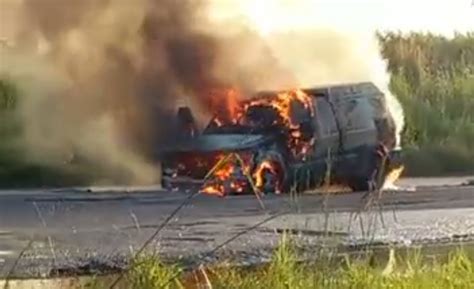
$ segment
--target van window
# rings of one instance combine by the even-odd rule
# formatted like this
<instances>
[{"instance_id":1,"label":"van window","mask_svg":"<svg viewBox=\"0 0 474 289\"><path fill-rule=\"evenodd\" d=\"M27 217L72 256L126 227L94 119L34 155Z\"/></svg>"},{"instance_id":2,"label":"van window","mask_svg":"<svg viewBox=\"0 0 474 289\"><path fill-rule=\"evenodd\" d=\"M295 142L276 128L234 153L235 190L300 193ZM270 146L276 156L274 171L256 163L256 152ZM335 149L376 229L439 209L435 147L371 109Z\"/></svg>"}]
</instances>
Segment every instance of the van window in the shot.
<instances>
[{"instance_id":1,"label":"van window","mask_svg":"<svg viewBox=\"0 0 474 289\"><path fill-rule=\"evenodd\" d=\"M318 133L320 137L324 137L336 134L338 133L338 129L335 117L331 108L330 104L323 98L316 98L316 103L315 101L316 107L316 114Z\"/></svg>"},{"instance_id":2,"label":"van window","mask_svg":"<svg viewBox=\"0 0 474 289\"><path fill-rule=\"evenodd\" d=\"M339 116L341 126L343 130L348 131L374 128L374 111L372 106L368 101L367 97L351 97L349 98L341 99L340 97L337 103L337 108Z\"/></svg>"}]
</instances>

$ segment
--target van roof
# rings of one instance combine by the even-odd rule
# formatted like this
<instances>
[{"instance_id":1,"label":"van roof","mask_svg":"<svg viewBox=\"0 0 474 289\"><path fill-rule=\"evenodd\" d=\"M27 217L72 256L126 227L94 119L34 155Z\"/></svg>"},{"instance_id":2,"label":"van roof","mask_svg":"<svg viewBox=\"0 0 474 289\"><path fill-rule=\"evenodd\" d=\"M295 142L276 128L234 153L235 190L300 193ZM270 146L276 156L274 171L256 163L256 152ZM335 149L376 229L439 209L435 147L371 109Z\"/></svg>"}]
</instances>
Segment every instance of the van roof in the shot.
<instances>
[{"instance_id":1,"label":"van roof","mask_svg":"<svg viewBox=\"0 0 474 289\"><path fill-rule=\"evenodd\" d=\"M330 85L318 86L308 88L303 88L302 90L309 95L316 97L324 97L330 95L339 96L361 94L381 94L382 92L371 82L357 82L353 83L333 84ZM265 96L274 94L279 91L262 91L257 94L257 96Z\"/></svg>"},{"instance_id":2,"label":"van roof","mask_svg":"<svg viewBox=\"0 0 474 289\"><path fill-rule=\"evenodd\" d=\"M360 94L379 94L382 92L371 82L361 82L357 83L350 83L329 85L325 86L321 86L305 89L303 89L306 93L315 96L315 97L322 96L332 95L337 96L351 95Z\"/></svg>"}]
</instances>

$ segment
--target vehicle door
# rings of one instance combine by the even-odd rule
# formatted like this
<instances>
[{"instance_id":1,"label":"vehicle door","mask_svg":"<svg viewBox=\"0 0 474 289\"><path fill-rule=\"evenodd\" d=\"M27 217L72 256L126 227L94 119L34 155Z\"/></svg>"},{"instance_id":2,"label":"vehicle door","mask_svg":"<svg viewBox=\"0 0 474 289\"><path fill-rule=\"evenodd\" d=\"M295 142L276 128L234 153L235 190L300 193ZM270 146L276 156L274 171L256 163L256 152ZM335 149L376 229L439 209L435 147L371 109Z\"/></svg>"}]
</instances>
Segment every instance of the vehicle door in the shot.
<instances>
[{"instance_id":1,"label":"vehicle door","mask_svg":"<svg viewBox=\"0 0 474 289\"><path fill-rule=\"evenodd\" d=\"M355 149L365 146L370 146L376 144L377 140L377 132L374 120L374 110L369 101L370 96L364 94L356 91L346 91L342 90L331 92L330 98L334 108L335 108L338 122L341 132L341 141L342 149L345 153L349 153Z\"/></svg>"},{"instance_id":2,"label":"vehicle door","mask_svg":"<svg viewBox=\"0 0 474 289\"><path fill-rule=\"evenodd\" d=\"M325 97L317 97L314 102L315 108L314 106L315 115L314 119L316 131L316 139L314 149L314 154L317 159L332 159L336 158L340 149L340 137L337 120L336 118L334 109Z\"/></svg>"}]
</instances>

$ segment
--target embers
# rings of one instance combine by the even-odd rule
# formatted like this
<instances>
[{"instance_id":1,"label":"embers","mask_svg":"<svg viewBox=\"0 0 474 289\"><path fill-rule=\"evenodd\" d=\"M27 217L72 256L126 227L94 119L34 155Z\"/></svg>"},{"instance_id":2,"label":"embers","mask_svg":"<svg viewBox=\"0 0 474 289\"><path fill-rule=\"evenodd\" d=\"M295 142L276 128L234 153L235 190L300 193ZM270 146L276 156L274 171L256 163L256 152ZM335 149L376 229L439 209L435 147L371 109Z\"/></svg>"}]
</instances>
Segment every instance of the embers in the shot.
<instances>
[{"instance_id":1,"label":"embers","mask_svg":"<svg viewBox=\"0 0 474 289\"><path fill-rule=\"evenodd\" d=\"M262 96L248 100L237 101L239 94L234 90L229 90L223 102L224 108L216 110L214 118L212 122L214 126L221 127L231 127L227 130L231 131L231 128L244 127L249 131L272 131L279 130L286 136L288 148L297 159L304 159L314 143L313 136L313 130L311 126L311 120L314 114L312 97L300 90L293 90Z\"/></svg>"},{"instance_id":2,"label":"embers","mask_svg":"<svg viewBox=\"0 0 474 289\"><path fill-rule=\"evenodd\" d=\"M208 173L205 178L205 182L201 190L202 193L204 193L223 196L229 193L240 193L247 192L248 190L253 188L253 181L250 176L251 164L250 155L245 153L241 154L233 153L220 156L218 161L212 169Z\"/></svg>"},{"instance_id":3,"label":"embers","mask_svg":"<svg viewBox=\"0 0 474 289\"><path fill-rule=\"evenodd\" d=\"M266 192L270 189L276 193L281 193L281 185L282 180L281 178L282 174L281 169L275 162L269 160L265 160L258 165L253 174L253 177L255 181L255 188L260 192Z\"/></svg>"}]
</instances>

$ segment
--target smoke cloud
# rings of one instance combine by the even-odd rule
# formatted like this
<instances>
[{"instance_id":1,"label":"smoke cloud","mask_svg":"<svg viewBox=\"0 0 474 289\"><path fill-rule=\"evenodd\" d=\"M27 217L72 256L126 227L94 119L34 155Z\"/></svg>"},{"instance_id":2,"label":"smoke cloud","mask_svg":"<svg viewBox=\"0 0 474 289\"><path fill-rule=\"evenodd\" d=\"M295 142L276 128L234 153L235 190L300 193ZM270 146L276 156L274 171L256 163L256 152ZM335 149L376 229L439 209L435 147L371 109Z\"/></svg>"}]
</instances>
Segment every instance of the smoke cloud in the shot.
<instances>
[{"instance_id":1,"label":"smoke cloud","mask_svg":"<svg viewBox=\"0 0 474 289\"><path fill-rule=\"evenodd\" d=\"M404 126L404 114L401 105L395 96L391 94L389 88L390 76L387 71L386 62L381 56L378 42L375 34L360 33L355 31L326 29L301 29L297 30L270 33L266 38L268 44L272 49L273 55L278 59L282 66L286 67L297 81L299 86L307 87L321 85L371 81L383 91L386 97L387 112L391 115L395 123L397 138L397 145L400 146L401 142L400 136Z\"/></svg>"},{"instance_id":2,"label":"smoke cloud","mask_svg":"<svg viewBox=\"0 0 474 289\"><path fill-rule=\"evenodd\" d=\"M145 184L157 182L159 172L152 156L167 134L176 105L190 105L201 119L209 115L213 103L210 91L225 87L235 87L247 94L260 89L275 89L354 81L374 81L383 89L387 87L388 77L380 57L375 39L328 29L290 29L263 33L256 23L249 21L238 2L229 1L225 10L236 10L236 15L217 19L208 13L218 6L218 1L202 0L67 0L0 0L0 5L8 12L7 23L0 31L9 38L10 47L0 50L0 78L7 78L18 84L22 95L19 111L24 126L22 140L30 161L55 165L70 162L86 161L92 167L105 171L106 182ZM395 98L389 97L390 108L395 112L399 130L403 127L403 114ZM274 19L269 13L265 19Z\"/></svg>"},{"instance_id":3,"label":"smoke cloud","mask_svg":"<svg viewBox=\"0 0 474 289\"><path fill-rule=\"evenodd\" d=\"M206 14L207 2L199 0L138 0L134 1L114 0L103 1L95 0L22 0L0 0L11 16L7 33L14 46L1 51L0 75L18 84L22 95L19 112L24 124L23 140L30 161L52 164L84 160L106 172L111 181L142 184L155 182L159 174L150 159L169 128L169 118L179 102L191 103L202 115L209 111L211 89L233 86L245 91L256 88L259 83L275 83L276 76L285 74L256 33L240 24L229 24L235 32L223 34L211 30Z\"/></svg>"}]
</instances>

